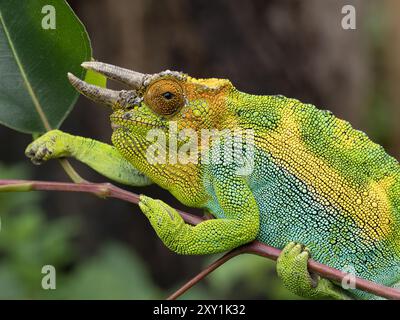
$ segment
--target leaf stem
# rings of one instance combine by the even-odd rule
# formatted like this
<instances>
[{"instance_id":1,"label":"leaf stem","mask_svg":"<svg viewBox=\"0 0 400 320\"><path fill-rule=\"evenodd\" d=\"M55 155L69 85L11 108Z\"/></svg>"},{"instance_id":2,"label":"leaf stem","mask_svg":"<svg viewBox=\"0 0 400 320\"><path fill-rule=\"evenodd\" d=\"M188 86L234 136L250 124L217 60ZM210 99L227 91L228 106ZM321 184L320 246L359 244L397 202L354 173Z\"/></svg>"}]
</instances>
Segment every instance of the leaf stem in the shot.
<instances>
[{"instance_id":1,"label":"leaf stem","mask_svg":"<svg viewBox=\"0 0 400 320\"><path fill-rule=\"evenodd\" d=\"M66 159L59 159L59 162L66 173L74 183L81 183L88 182L80 176L72 166L68 160Z\"/></svg>"}]
</instances>

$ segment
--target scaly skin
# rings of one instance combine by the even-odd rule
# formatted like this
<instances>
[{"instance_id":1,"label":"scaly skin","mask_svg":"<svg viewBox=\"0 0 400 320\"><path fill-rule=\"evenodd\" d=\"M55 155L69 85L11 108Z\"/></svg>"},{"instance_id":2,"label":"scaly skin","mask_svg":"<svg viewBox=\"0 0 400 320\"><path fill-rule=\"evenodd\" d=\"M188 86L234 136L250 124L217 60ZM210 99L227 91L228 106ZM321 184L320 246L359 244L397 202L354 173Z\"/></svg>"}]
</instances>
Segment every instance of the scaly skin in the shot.
<instances>
[{"instance_id":1,"label":"scaly skin","mask_svg":"<svg viewBox=\"0 0 400 320\"><path fill-rule=\"evenodd\" d=\"M314 278L307 270L307 261L311 254L315 260L338 269L352 266L358 276L389 286L399 286L400 248L400 172L398 162L361 132L354 129L346 122L336 118L328 112L283 96L254 96L237 91L228 80L214 79L195 79L180 73L165 72L155 75L146 75L139 81L130 81L134 89L116 94L102 89L86 90L84 84L73 78L71 82L78 90L93 99L112 106L113 147L93 140L69 135L60 131L50 131L28 146L26 153L36 163L53 158L71 156L87 164L108 178L131 185L145 185L153 182L166 189L185 205L202 208L212 213L216 219L205 221L196 226L187 225L175 210L161 201L142 196L140 206L160 238L169 249L181 254L206 254L226 251L256 239L269 245L284 249L277 263L278 274L289 289L304 297L325 299L370 298L375 296L356 290L346 291L325 279ZM168 142L175 126L179 130L190 128L200 136L202 129L231 130L235 137L247 129L254 129L254 155L252 171L238 173L243 164L243 157L238 157L228 163L186 163L170 161L162 164L150 162L147 151L153 146L160 147L160 141L155 142L147 139L148 130L156 128L165 133ZM198 147L207 156L228 142L228 134L221 133L220 138L209 145ZM102 72L113 79L119 78L106 68ZM174 146L169 145L157 151L169 153ZM181 148L185 141L177 140L177 146ZM137 77L126 71L127 77ZM307 246L306 250L295 242Z\"/></svg>"}]
</instances>

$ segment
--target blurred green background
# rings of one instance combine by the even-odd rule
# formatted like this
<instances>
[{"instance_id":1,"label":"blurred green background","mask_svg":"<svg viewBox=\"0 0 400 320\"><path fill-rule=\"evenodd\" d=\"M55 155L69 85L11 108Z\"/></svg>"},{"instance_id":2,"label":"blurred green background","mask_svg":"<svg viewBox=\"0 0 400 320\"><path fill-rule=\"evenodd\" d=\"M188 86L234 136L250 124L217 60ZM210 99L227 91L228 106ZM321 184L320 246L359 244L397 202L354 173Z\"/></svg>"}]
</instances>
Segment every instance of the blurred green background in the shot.
<instances>
[{"instance_id":1,"label":"blurred green background","mask_svg":"<svg viewBox=\"0 0 400 320\"><path fill-rule=\"evenodd\" d=\"M195 77L214 77L229 78L240 90L257 94L284 94L332 111L339 117L350 121L354 127L364 130L375 141L383 145L389 153L400 158L400 127L397 122L400 117L400 2L396 0L341 1L337 0L257 0L243 2L223 0L206 1L164 0L70 0L70 4L89 31L95 59L148 73L169 69L183 71ZM136 206L115 200L101 200L88 194L46 193L0 194L0 214L2 225L0 236L0 298L45 299L101 299L137 299L164 298L216 258L208 256L178 256L164 247ZM297 298L284 289L275 275L273 262L256 256L240 256L229 262L187 293L184 298L234 299L288 299ZM0 178L31 178L45 180L67 181L65 174L55 161L34 168L22 154L31 137L0 126L1 159ZM109 142L111 133L107 110L81 97L75 108L60 129L68 132ZM165 191L155 186L129 190L162 199L175 207L195 212L182 206ZM357 30L343 30L341 26L342 8L346 4L354 4L357 14ZM42 290L43 265L55 265L57 272L57 290ZM106 180L81 164L74 162L74 166L88 180L101 182Z\"/></svg>"}]
</instances>

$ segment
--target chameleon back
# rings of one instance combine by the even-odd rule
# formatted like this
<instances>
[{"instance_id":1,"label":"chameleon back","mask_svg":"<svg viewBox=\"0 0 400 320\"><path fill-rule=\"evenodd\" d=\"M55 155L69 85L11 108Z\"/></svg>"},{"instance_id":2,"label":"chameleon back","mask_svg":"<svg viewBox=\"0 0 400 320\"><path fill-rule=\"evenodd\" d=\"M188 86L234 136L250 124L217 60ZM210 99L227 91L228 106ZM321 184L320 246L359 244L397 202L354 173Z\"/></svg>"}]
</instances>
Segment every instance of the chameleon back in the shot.
<instances>
[{"instance_id":1,"label":"chameleon back","mask_svg":"<svg viewBox=\"0 0 400 320\"><path fill-rule=\"evenodd\" d=\"M319 110L314 106L280 96L252 96L253 102L250 108L247 102L237 112L241 114L241 128L255 128L255 168L248 180L259 206L261 218L258 240L282 249L290 240L309 246L313 259L346 272L354 272L358 276L390 286L400 280L400 235L399 231L400 205L400 168L398 162L386 153L382 147L372 142L363 132L353 129L349 123L333 116L330 112ZM357 290L353 293L360 296L367 294ZM252 101L247 94L245 101ZM216 207L213 211L222 214Z\"/></svg>"}]
</instances>

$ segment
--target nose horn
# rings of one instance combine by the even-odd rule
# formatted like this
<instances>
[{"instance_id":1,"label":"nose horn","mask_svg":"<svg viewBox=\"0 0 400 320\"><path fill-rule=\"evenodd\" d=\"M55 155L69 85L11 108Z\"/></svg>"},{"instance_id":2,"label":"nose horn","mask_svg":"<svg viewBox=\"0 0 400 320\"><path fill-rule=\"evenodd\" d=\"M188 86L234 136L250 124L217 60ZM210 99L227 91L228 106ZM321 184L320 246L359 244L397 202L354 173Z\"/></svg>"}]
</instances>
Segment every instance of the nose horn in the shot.
<instances>
[{"instance_id":1,"label":"nose horn","mask_svg":"<svg viewBox=\"0 0 400 320\"><path fill-rule=\"evenodd\" d=\"M92 85L85 82L68 72L68 78L73 87L82 94L88 98L98 103L104 104L108 106L113 107L117 103L119 96L119 91L117 91Z\"/></svg>"},{"instance_id":2,"label":"nose horn","mask_svg":"<svg viewBox=\"0 0 400 320\"><path fill-rule=\"evenodd\" d=\"M87 62L83 62L81 65L83 68L92 70L102 74L110 79L115 80L127 85L133 89L139 89L142 85L148 75L112 65L100 62L94 61Z\"/></svg>"}]
</instances>

